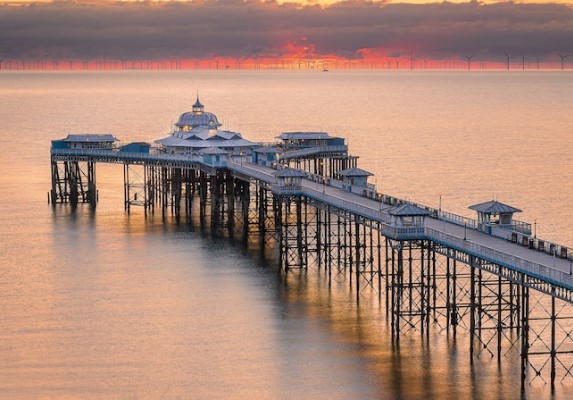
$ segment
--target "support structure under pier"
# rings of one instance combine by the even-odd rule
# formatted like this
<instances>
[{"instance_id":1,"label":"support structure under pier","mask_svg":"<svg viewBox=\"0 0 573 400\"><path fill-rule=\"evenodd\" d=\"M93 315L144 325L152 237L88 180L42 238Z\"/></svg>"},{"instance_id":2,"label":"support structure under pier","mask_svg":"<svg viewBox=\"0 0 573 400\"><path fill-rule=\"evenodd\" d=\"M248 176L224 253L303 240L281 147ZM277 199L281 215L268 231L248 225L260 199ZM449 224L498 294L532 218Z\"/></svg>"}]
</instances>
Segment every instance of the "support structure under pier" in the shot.
<instances>
[{"instance_id":1,"label":"support structure under pier","mask_svg":"<svg viewBox=\"0 0 573 400\"><path fill-rule=\"evenodd\" d=\"M142 206L146 212L183 216L217 236L240 237L242 241L263 251L273 252L283 271L290 273L315 269L326 272L331 281L349 282L359 302L367 295L375 294L386 311L394 341L398 346L406 335L420 335L428 343L431 334L441 335L469 344L470 362L479 359L502 363L518 359L523 385L547 384L553 386L573 379L573 292L552 282L495 262L470 250L469 242L459 239L462 245L455 246L423 234L400 234L376 211L356 212L337 203L323 200L335 198L327 193L334 190L313 180L308 185L313 196L304 194L300 188L290 191L254 173L250 176L242 169L219 168L195 163L123 161L125 209L129 211L132 206ZM96 203L95 162L89 159L52 159L52 178L51 199L53 203ZM338 168L335 162L327 171L334 171ZM319 168L316 172L331 174Z\"/></svg>"},{"instance_id":2,"label":"support structure under pier","mask_svg":"<svg viewBox=\"0 0 573 400\"><path fill-rule=\"evenodd\" d=\"M491 359L501 364L508 359L521 358L522 385L545 382L553 386L560 382L573 380L573 309L567 300L571 294L559 289L549 296L543 291L539 291L539 284L526 275L469 254L426 239L400 240L386 237L380 223L315 201L307 204L299 195L284 200L281 217L281 236L280 259L285 270L314 265L318 268L327 270L332 280L346 274L355 287L358 302L364 286L378 291L381 301L385 301L394 339L399 344L401 337L419 332L427 340L432 332L438 334L444 332L453 337L464 335L468 340L471 359ZM314 223L309 225L309 215Z\"/></svg>"},{"instance_id":3,"label":"support structure under pier","mask_svg":"<svg viewBox=\"0 0 573 400\"><path fill-rule=\"evenodd\" d=\"M97 193L95 171L95 163L90 160L86 161L66 160L62 161L52 156L51 165L51 175L52 185L50 193L50 201L54 206L58 203L70 203L73 207L80 203L90 203L94 208L98 200Z\"/></svg>"}]
</instances>

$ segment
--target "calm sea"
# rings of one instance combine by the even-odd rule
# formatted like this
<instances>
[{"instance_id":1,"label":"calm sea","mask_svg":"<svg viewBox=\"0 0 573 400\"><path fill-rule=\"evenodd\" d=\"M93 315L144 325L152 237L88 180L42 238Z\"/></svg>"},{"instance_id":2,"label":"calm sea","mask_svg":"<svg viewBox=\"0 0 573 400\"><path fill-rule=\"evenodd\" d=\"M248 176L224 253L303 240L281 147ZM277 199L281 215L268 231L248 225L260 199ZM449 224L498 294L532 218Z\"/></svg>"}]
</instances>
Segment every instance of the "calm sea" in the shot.
<instances>
[{"instance_id":1,"label":"calm sea","mask_svg":"<svg viewBox=\"0 0 573 400\"><path fill-rule=\"evenodd\" d=\"M459 334L456 341L436 332L425 342L417 332L404 336L399 349L392 344L383 304L366 292L358 307L352 287L343 278L330 282L316 270L282 276L272 261L227 239L213 239L194 226L155 216L145 218L141 209L124 213L121 166L97 165L100 204L94 214L81 205L75 213L65 206L53 208L46 203L50 184L49 143L70 133L112 133L123 141L149 141L165 136L180 113L190 110L198 92L204 105L231 129L254 141L271 141L283 130L321 130L347 138L352 153L360 156L359 166L374 173L379 191L438 207L472 217L467 206L494 198L524 210L517 218L534 224L538 236L573 246L573 216L570 199L573 195L573 80L569 72L532 72L310 71L198 71L44 72L12 73L1 71L0 86L0 398L236 399L519 398L519 361L515 356L506 355L500 364L486 356L470 366L466 333ZM527 387L527 398L548 397L548 386ZM557 394L572 388L558 383Z\"/></svg>"}]
</instances>

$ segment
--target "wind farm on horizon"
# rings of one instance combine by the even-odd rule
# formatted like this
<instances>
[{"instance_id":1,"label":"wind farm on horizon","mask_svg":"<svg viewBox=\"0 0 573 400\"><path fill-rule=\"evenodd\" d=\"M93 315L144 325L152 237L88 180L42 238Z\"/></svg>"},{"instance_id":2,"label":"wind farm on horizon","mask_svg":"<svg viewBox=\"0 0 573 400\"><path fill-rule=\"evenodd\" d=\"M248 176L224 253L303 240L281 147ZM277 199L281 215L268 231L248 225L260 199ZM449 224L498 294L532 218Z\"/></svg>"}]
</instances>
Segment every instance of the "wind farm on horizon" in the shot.
<instances>
[{"instance_id":1,"label":"wind farm on horizon","mask_svg":"<svg viewBox=\"0 0 573 400\"><path fill-rule=\"evenodd\" d=\"M339 57L319 58L310 57L296 58L291 57L255 58L230 58L186 59L182 58L162 59L126 59L100 58L79 60L54 58L28 59L0 58L0 71L46 70L44 71L101 70L240 70L314 70L325 71L330 69L337 70L509 70L573 70L573 53L558 53L541 57L537 55L526 56L523 52L513 53L504 50L504 59L481 59L474 53L462 55L456 58L443 59L417 58L414 52L395 57L365 58L343 58Z\"/></svg>"}]
</instances>

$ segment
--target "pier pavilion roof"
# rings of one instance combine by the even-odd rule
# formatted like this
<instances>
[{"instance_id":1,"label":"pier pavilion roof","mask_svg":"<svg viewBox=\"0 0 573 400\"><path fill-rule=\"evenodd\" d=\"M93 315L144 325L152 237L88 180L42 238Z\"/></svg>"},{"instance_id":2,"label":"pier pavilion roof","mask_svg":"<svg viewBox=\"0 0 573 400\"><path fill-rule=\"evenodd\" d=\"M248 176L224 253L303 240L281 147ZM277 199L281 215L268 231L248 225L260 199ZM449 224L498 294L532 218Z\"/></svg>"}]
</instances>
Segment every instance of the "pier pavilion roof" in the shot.
<instances>
[{"instance_id":1,"label":"pier pavilion roof","mask_svg":"<svg viewBox=\"0 0 573 400\"><path fill-rule=\"evenodd\" d=\"M285 140L301 140L320 139L324 139L331 138L327 132L283 132L275 138Z\"/></svg>"},{"instance_id":2,"label":"pier pavilion roof","mask_svg":"<svg viewBox=\"0 0 573 400\"><path fill-rule=\"evenodd\" d=\"M68 134L67 138L62 139L63 142L99 142L97 143L106 142L115 142L119 140L111 134Z\"/></svg>"},{"instance_id":3,"label":"pier pavilion roof","mask_svg":"<svg viewBox=\"0 0 573 400\"><path fill-rule=\"evenodd\" d=\"M201 126L208 126L210 123L216 125L217 127L221 126L217 119L216 115L212 113L204 111L204 106L199 100L198 95L195 103L192 107L192 111L181 114L178 121L175 125L178 129L183 130L189 130Z\"/></svg>"},{"instance_id":4,"label":"pier pavilion roof","mask_svg":"<svg viewBox=\"0 0 573 400\"><path fill-rule=\"evenodd\" d=\"M274 173L275 177L286 178L302 178L307 176L307 174L303 171L297 169L289 168L285 168Z\"/></svg>"},{"instance_id":5,"label":"pier pavilion roof","mask_svg":"<svg viewBox=\"0 0 573 400\"><path fill-rule=\"evenodd\" d=\"M208 154L213 155L228 154L229 152L220 148L216 147L209 147L201 150L200 151L201 154Z\"/></svg>"},{"instance_id":6,"label":"pier pavilion roof","mask_svg":"<svg viewBox=\"0 0 573 400\"><path fill-rule=\"evenodd\" d=\"M168 150L173 151L189 151L193 152L208 148L221 148L227 150L238 150L249 149L257 145L256 143L243 139L240 133L219 129L221 125L214 114L205 112L203 104L197 99L192 111L181 115L179 120L175 125L176 128L170 136L160 139L155 140L155 143Z\"/></svg>"},{"instance_id":7,"label":"pier pavilion roof","mask_svg":"<svg viewBox=\"0 0 573 400\"><path fill-rule=\"evenodd\" d=\"M516 208L500 202L494 200L470 206L469 209L474 210L480 213L487 214L506 214L510 213L521 212L522 210Z\"/></svg>"},{"instance_id":8,"label":"pier pavilion roof","mask_svg":"<svg viewBox=\"0 0 573 400\"><path fill-rule=\"evenodd\" d=\"M238 134L234 132L222 131L217 130L217 133L210 136L207 131L195 132L191 135L174 135L161 139L155 140L156 143L166 148L197 149L197 150L211 147L216 148L232 149L251 148L256 145L255 143L244 139Z\"/></svg>"},{"instance_id":9,"label":"pier pavilion roof","mask_svg":"<svg viewBox=\"0 0 573 400\"><path fill-rule=\"evenodd\" d=\"M410 204L403 204L392 208L387 212L391 215L398 216L424 216L432 214L429 211L414 205Z\"/></svg>"},{"instance_id":10,"label":"pier pavilion roof","mask_svg":"<svg viewBox=\"0 0 573 400\"><path fill-rule=\"evenodd\" d=\"M253 151L257 153L263 153L261 154L268 153L274 154L279 153L283 153L283 151L281 148L274 146L262 146L255 148Z\"/></svg>"},{"instance_id":11,"label":"pier pavilion roof","mask_svg":"<svg viewBox=\"0 0 573 400\"><path fill-rule=\"evenodd\" d=\"M373 174L372 173L362 169L354 167L355 168L351 168L343 170L339 172L340 175L346 177L362 177L373 176Z\"/></svg>"}]
</instances>

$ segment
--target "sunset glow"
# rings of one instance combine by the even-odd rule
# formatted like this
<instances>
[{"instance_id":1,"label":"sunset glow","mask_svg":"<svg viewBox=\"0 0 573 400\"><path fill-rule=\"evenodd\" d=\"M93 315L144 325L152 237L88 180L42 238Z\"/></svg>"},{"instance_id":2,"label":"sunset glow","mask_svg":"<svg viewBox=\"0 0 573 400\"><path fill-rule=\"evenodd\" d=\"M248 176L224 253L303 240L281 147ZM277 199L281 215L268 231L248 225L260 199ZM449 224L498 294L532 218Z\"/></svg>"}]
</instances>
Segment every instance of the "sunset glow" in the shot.
<instances>
[{"instance_id":1,"label":"sunset glow","mask_svg":"<svg viewBox=\"0 0 573 400\"><path fill-rule=\"evenodd\" d=\"M395 69L487 69L494 68L517 69L571 68L573 64L573 9L570 3L554 1L520 2L463 2L393 1L389 2L353 1L342 2L312 1L302 4L295 2L267 2L232 0L221 2L213 0L195 1L91 1L65 2L0 0L0 37L0 69L163 69L167 68L236 69L266 68L285 69L352 69L356 68Z\"/></svg>"}]
</instances>

